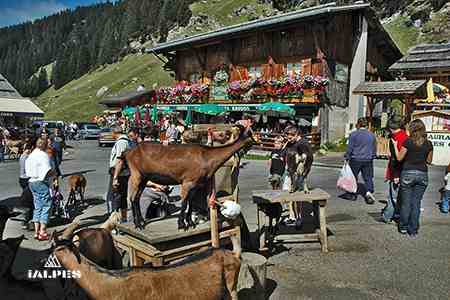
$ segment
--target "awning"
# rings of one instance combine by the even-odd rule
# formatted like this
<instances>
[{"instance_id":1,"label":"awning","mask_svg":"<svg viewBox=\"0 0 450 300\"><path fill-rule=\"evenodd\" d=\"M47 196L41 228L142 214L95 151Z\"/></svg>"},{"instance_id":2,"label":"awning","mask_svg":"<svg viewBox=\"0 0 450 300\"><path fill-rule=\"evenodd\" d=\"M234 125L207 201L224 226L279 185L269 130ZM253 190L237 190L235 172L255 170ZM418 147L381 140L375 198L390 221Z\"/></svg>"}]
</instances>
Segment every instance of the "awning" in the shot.
<instances>
[{"instance_id":1,"label":"awning","mask_svg":"<svg viewBox=\"0 0 450 300\"><path fill-rule=\"evenodd\" d=\"M0 116L35 116L41 117L45 114L40 108L29 99L25 98L0 98Z\"/></svg>"}]
</instances>

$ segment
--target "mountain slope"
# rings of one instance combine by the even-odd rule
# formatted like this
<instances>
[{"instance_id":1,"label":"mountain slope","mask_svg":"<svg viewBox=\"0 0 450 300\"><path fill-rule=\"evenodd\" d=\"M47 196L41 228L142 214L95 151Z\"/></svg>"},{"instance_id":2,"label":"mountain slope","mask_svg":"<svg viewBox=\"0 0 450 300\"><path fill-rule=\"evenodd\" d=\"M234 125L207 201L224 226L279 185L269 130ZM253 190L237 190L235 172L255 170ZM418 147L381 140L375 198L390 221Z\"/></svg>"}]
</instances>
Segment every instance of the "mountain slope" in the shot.
<instances>
[{"instance_id":1,"label":"mountain slope","mask_svg":"<svg viewBox=\"0 0 450 300\"><path fill-rule=\"evenodd\" d=\"M168 73L162 71L161 62L156 59L153 55L147 54L134 54L127 56L119 62L102 68L99 68L85 75L78 79L74 80L57 90L52 87L45 92L35 101L45 112L45 119L60 119L70 121L87 121L94 115L104 110L104 107L97 104L100 99L106 95L116 93L123 91L135 90L139 84L143 84L150 89L154 84L163 85L168 85L172 80ZM109 89L102 95L97 96L98 91L104 87Z\"/></svg>"}]
</instances>

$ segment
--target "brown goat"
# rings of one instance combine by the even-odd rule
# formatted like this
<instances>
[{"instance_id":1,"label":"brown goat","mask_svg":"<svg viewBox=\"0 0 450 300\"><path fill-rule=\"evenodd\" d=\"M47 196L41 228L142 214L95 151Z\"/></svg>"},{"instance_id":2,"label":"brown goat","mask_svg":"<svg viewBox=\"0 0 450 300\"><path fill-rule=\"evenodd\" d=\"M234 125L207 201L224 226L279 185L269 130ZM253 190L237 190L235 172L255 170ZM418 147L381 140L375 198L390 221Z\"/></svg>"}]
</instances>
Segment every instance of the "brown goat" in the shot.
<instances>
[{"instance_id":1,"label":"brown goat","mask_svg":"<svg viewBox=\"0 0 450 300\"><path fill-rule=\"evenodd\" d=\"M139 206L139 200L146 183L149 180L156 183L166 185L174 185L181 184L181 189L180 193L182 205L178 221L178 229L186 229L194 225L191 218L192 205L189 205L189 210L186 215L186 210L188 202L192 201L195 192L198 188L206 186L210 197L210 205L214 205L213 198L215 196L213 178L216 171L232 156L241 149L255 142L250 131L240 127L240 134L236 141L227 145L216 147L211 147L193 144L171 145L165 145L145 143L140 144L135 148L126 153L125 157L130 170L130 176L128 184L128 202L132 204L132 210L135 227L141 230L144 225Z\"/></svg>"},{"instance_id":2,"label":"brown goat","mask_svg":"<svg viewBox=\"0 0 450 300\"><path fill-rule=\"evenodd\" d=\"M76 199L76 193L78 193L80 197L81 204L83 205L84 203L85 197L84 199L87 182L86 178L81 174L76 174L78 175L72 175L68 178L69 188L70 193L69 194L68 200L68 204L76 204L77 200Z\"/></svg>"},{"instance_id":3,"label":"brown goat","mask_svg":"<svg viewBox=\"0 0 450 300\"><path fill-rule=\"evenodd\" d=\"M76 232L73 232L79 227L79 223L74 222L66 228L60 237L53 236L55 245L60 240L70 240L77 244L78 250L91 261L104 268L112 270L122 268L122 259L120 254L116 248L115 249L114 241L111 235L111 231L120 220L120 216L118 213L114 213L98 228L84 228Z\"/></svg>"},{"instance_id":4,"label":"brown goat","mask_svg":"<svg viewBox=\"0 0 450 300\"><path fill-rule=\"evenodd\" d=\"M207 300L221 299L225 298L237 300L237 283L240 267L240 260L230 250L217 249L203 253L191 258L189 262L185 262L178 266L165 267L154 269L149 267L133 268L117 271L106 271L94 265L77 252L76 246L68 244L62 244L54 249L54 254L63 267L69 270L79 272L80 277L75 279L80 287L86 291L92 300L108 300L112 299L129 300L143 299L166 300L186 299Z\"/></svg>"}]
</instances>

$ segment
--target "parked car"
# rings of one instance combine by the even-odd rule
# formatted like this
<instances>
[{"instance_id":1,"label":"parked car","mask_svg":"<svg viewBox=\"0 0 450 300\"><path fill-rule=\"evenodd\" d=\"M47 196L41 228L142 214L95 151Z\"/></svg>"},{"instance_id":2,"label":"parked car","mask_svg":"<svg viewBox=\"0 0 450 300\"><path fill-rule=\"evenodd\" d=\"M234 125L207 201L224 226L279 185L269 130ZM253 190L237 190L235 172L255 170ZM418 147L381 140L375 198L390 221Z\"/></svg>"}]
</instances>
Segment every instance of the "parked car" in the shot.
<instances>
[{"instance_id":1,"label":"parked car","mask_svg":"<svg viewBox=\"0 0 450 300\"><path fill-rule=\"evenodd\" d=\"M113 137L111 128L102 128L100 134L99 133L98 144L101 148L102 147L109 145L111 146L115 143L115 139Z\"/></svg>"},{"instance_id":2,"label":"parked car","mask_svg":"<svg viewBox=\"0 0 450 300\"><path fill-rule=\"evenodd\" d=\"M101 130L97 124L91 123L93 124L82 124L80 128L79 126L79 134L82 139L98 139Z\"/></svg>"}]
</instances>

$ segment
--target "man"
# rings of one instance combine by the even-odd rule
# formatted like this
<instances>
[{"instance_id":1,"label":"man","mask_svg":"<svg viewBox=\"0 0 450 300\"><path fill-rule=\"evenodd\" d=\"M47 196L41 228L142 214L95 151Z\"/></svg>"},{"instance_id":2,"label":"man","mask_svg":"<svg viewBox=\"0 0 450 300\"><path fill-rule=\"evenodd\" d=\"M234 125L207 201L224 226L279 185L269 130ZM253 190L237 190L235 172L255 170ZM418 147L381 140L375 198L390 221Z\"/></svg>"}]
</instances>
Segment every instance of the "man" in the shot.
<instances>
[{"instance_id":1,"label":"man","mask_svg":"<svg viewBox=\"0 0 450 300\"><path fill-rule=\"evenodd\" d=\"M130 148L133 148L137 146L142 140L140 136L139 129L135 127L128 130L128 137L130 141Z\"/></svg>"},{"instance_id":2,"label":"man","mask_svg":"<svg viewBox=\"0 0 450 300\"><path fill-rule=\"evenodd\" d=\"M4 162L4 156L6 140L4 134L3 135L3 130L0 126L0 163Z\"/></svg>"},{"instance_id":3,"label":"man","mask_svg":"<svg viewBox=\"0 0 450 300\"><path fill-rule=\"evenodd\" d=\"M389 143L389 150L390 156L385 178L388 182L389 186L389 192L386 206L382 211L382 220L387 223L399 218L399 208L397 204L398 194L400 185L401 163L396 156L395 146L390 138ZM404 126L401 116L393 116L388 122L388 129L390 130L392 139L397 142L397 148L399 152L408 136L403 128Z\"/></svg>"},{"instance_id":4,"label":"man","mask_svg":"<svg viewBox=\"0 0 450 300\"><path fill-rule=\"evenodd\" d=\"M58 127L54 129L54 133L50 136L51 144L50 143L51 148L55 151L55 161L58 167L58 168L62 161L63 155L63 151L65 147L65 137L61 130L62 129Z\"/></svg>"},{"instance_id":5,"label":"man","mask_svg":"<svg viewBox=\"0 0 450 300\"><path fill-rule=\"evenodd\" d=\"M42 241L49 239L46 229L49 217L49 213L51 206L51 199L49 189L49 177L55 175L55 171L51 168L49 156L46 151L47 149L47 140L39 138L36 143L36 147L26 160L25 165L26 176L29 177L29 183L33 196L34 208L32 221L34 222L35 230L34 238Z\"/></svg>"},{"instance_id":6,"label":"man","mask_svg":"<svg viewBox=\"0 0 450 300\"><path fill-rule=\"evenodd\" d=\"M166 134L166 139L169 144L173 144L177 142L178 136L178 131L174 122L172 121L170 121L169 126L167 129Z\"/></svg>"},{"instance_id":7,"label":"man","mask_svg":"<svg viewBox=\"0 0 450 300\"><path fill-rule=\"evenodd\" d=\"M33 204L33 197L31 191L29 187L29 178L26 174L25 165L26 167L26 161L33 149L32 144L29 142L24 145L23 152L20 157L19 164L19 185L21 186L22 190L21 198L22 204L25 209L24 216L24 220L22 226L23 229L28 229L28 222L32 219L33 209L34 211Z\"/></svg>"},{"instance_id":8,"label":"man","mask_svg":"<svg viewBox=\"0 0 450 300\"><path fill-rule=\"evenodd\" d=\"M108 204L108 211L113 212L121 210L122 222L127 222L127 198L128 180L130 173L126 163L124 155L131 147L131 142L127 135L123 134L121 127L114 127L112 131L112 136L116 141L111 151L109 166L110 168L110 175L111 189L108 193L109 195L108 200L110 200L111 208Z\"/></svg>"},{"instance_id":9,"label":"man","mask_svg":"<svg viewBox=\"0 0 450 300\"><path fill-rule=\"evenodd\" d=\"M360 118L357 123L357 130L351 133L349 139L347 150L344 157L349 163L349 165L356 179L358 179L359 172L361 173L365 183L356 194L352 194L348 195L348 198L353 201L357 199L357 194L363 195L367 204L374 204L375 200L374 194L373 173L374 175L373 166L373 161L376 157L377 144L375 135L367 129L368 124L366 118Z\"/></svg>"},{"instance_id":10,"label":"man","mask_svg":"<svg viewBox=\"0 0 450 300\"><path fill-rule=\"evenodd\" d=\"M145 218L149 217L149 218L153 217L149 214L149 209L152 203L156 203L160 209L160 213L159 217L165 217L167 214L167 206L169 202L168 194L169 193L169 186L157 184L151 181L147 181L146 186L139 201L140 201L140 207L142 216Z\"/></svg>"}]
</instances>

